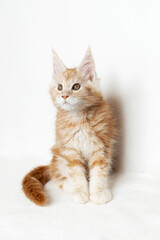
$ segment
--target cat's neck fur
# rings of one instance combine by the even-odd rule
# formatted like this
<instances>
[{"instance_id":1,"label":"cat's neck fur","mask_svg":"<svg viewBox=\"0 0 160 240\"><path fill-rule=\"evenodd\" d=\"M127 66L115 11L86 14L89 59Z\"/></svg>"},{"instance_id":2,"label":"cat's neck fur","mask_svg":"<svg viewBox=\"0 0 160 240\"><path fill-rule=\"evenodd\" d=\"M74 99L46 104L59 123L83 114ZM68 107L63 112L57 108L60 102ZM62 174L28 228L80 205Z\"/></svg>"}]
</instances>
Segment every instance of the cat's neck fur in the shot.
<instances>
[{"instance_id":1,"label":"cat's neck fur","mask_svg":"<svg viewBox=\"0 0 160 240\"><path fill-rule=\"evenodd\" d=\"M96 111L98 109L102 108L104 106L105 102L105 101L102 96L101 101L97 102L97 104L92 106L90 106L82 110L67 111L60 108L58 109L57 116L60 117L65 117L65 119L67 119L72 122L72 121L76 122L74 121L84 121L89 118L91 119Z\"/></svg>"}]
</instances>

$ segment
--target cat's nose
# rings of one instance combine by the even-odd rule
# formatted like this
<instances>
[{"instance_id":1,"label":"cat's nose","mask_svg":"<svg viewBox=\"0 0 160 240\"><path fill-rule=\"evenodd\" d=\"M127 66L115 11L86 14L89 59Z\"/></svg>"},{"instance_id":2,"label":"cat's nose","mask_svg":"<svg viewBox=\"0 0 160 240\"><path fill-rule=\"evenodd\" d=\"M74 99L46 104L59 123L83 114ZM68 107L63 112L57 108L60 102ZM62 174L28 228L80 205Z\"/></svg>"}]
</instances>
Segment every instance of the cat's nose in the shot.
<instances>
[{"instance_id":1,"label":"cat's nose","mask_svg":"<svg viewBox=\"0 0 160 240\"><path fill-rule=\"evenodd\" d=\"M63 96L61 97L65 99L65 100L70 96Z\"/></svg>"}]
</instances>

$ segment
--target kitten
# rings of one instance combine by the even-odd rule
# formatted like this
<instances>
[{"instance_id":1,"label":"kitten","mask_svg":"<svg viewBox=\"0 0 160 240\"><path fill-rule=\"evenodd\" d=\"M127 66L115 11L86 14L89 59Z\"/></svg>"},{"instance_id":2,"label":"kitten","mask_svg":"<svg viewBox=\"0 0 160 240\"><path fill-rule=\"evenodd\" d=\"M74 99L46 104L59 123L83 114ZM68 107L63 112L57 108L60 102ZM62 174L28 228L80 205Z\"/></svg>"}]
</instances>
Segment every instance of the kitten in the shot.
<instances>
[{"instance_id":1,"label":"kitten","mask_svg":"<svg viewBox=\"0 0 160 240\"><path fill-rule=\"evenodd\" d=\"M72 192L72 197L74 202L83 204L90 200L94 203L99 204L103 204L111 200L111 194L107 186L108 175L111 168L112 160L113 147L116 130L115 123L111 110L102 95L99 85L99 80L96 75L94 60L90 49L88 49L84 58L78 68L70 69L66 68L55 52L53 50L53 70L53 78L49 93L50 92L51 98L58 111L56 121L56 143L52 148L53 157L50 165L37 167L26 175L23 180L22 185L23 190L27 197L35 203L39 205L46 205L46 198L43 187L44 187L45 183L51 179L62 189L67 192Z\"/></svg>"}]
</instances>

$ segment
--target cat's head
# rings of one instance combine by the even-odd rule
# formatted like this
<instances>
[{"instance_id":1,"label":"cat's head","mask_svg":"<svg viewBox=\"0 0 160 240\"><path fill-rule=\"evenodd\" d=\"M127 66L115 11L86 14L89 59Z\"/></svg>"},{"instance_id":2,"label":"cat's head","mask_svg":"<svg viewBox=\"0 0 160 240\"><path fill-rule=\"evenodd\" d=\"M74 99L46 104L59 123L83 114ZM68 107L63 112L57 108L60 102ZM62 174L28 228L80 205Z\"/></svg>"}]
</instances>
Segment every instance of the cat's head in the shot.
<instances>
[{"instance_id":1,"label":"cat's head","mask_svg":"<svg viewBox=\"0 0 160 240\"><path fill-rule=\"evenodd\" d=\"M51 97L54 104L58 109L62 109L68 111L80 111L91 106L98 105L102 98L99 87L98 81L95 70L95 63L90 49L88 49L80 65L76 68L70 69L66 68L63 63L53 50L53 77L49 92L50 92Z\"/></svg>"}]
</instances>

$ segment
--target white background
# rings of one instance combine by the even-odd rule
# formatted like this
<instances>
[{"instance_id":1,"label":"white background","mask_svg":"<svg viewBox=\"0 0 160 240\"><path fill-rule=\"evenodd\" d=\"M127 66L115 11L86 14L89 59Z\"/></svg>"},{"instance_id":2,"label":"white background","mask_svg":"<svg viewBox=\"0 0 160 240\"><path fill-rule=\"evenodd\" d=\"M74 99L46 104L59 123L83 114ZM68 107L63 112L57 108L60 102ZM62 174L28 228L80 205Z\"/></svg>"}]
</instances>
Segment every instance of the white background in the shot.
<instances>
[{"instance_id":1,"label":"white background","mask_svg":"<svg viewBox=\"0 0 160 240\"><path fill-rule=\"evenodd\" d=\"M101 80L101 85L105 97L113 95L117 98L122 109L124 122L124 139L125 139L123 160L126 171L133 171L154 174L158 174L160 170L160 152L159 148L160 130L160 96L159 92L160 88L160 5L159 0L136 0L132 1L124 0L115 0L109 1L105 0L91 1L83 0L79 1L69 0L65 1L15 0L0 1L0 22L1 26L0 33L0 153L4 158L11 157L12 161L22 158L23 165L35 157L39 163L48 163L51 157L49 150L54 143L54 124L56 111L51 102L48 90L52 75L52 56L51 47L55 49L67 67L76 67L80 62L88 45L91 45L96 64L97 73Z\"/></svg>"},{"instance_id":2,"label":"white background","mask_svg":"<svg viewBox=\"0 0 160 240\"><path fill-rule=\"evenodd\" d=\"M78 0L0 0L0 7L0 240L19 240L23 239L38 240L50 239L61 240L68 240L72 239L81 240L160 240L160 234L160 145L160 56L160 0ZM122 147L120 156L125 172L117 178L113 178L111 187L113 195L113 201L100 206L89 202L84 205L76 205L72 203L71 196L56 188L52 181L48 182L45 187L47 195L47 206L43 207L36 206L26 198L21 190L21 181L25 174L34 167L49 163L51 159L50 149L55 140L55 121L56 111L52 104L48 91L52 76L52 47L55 49L67 67L74 67L79 64L89 44L91 45L96 64L97 73L101 80L101 85L106 99L111 97L119 106L123 126L122 133Z\"/></svg>"}]
</instances>

